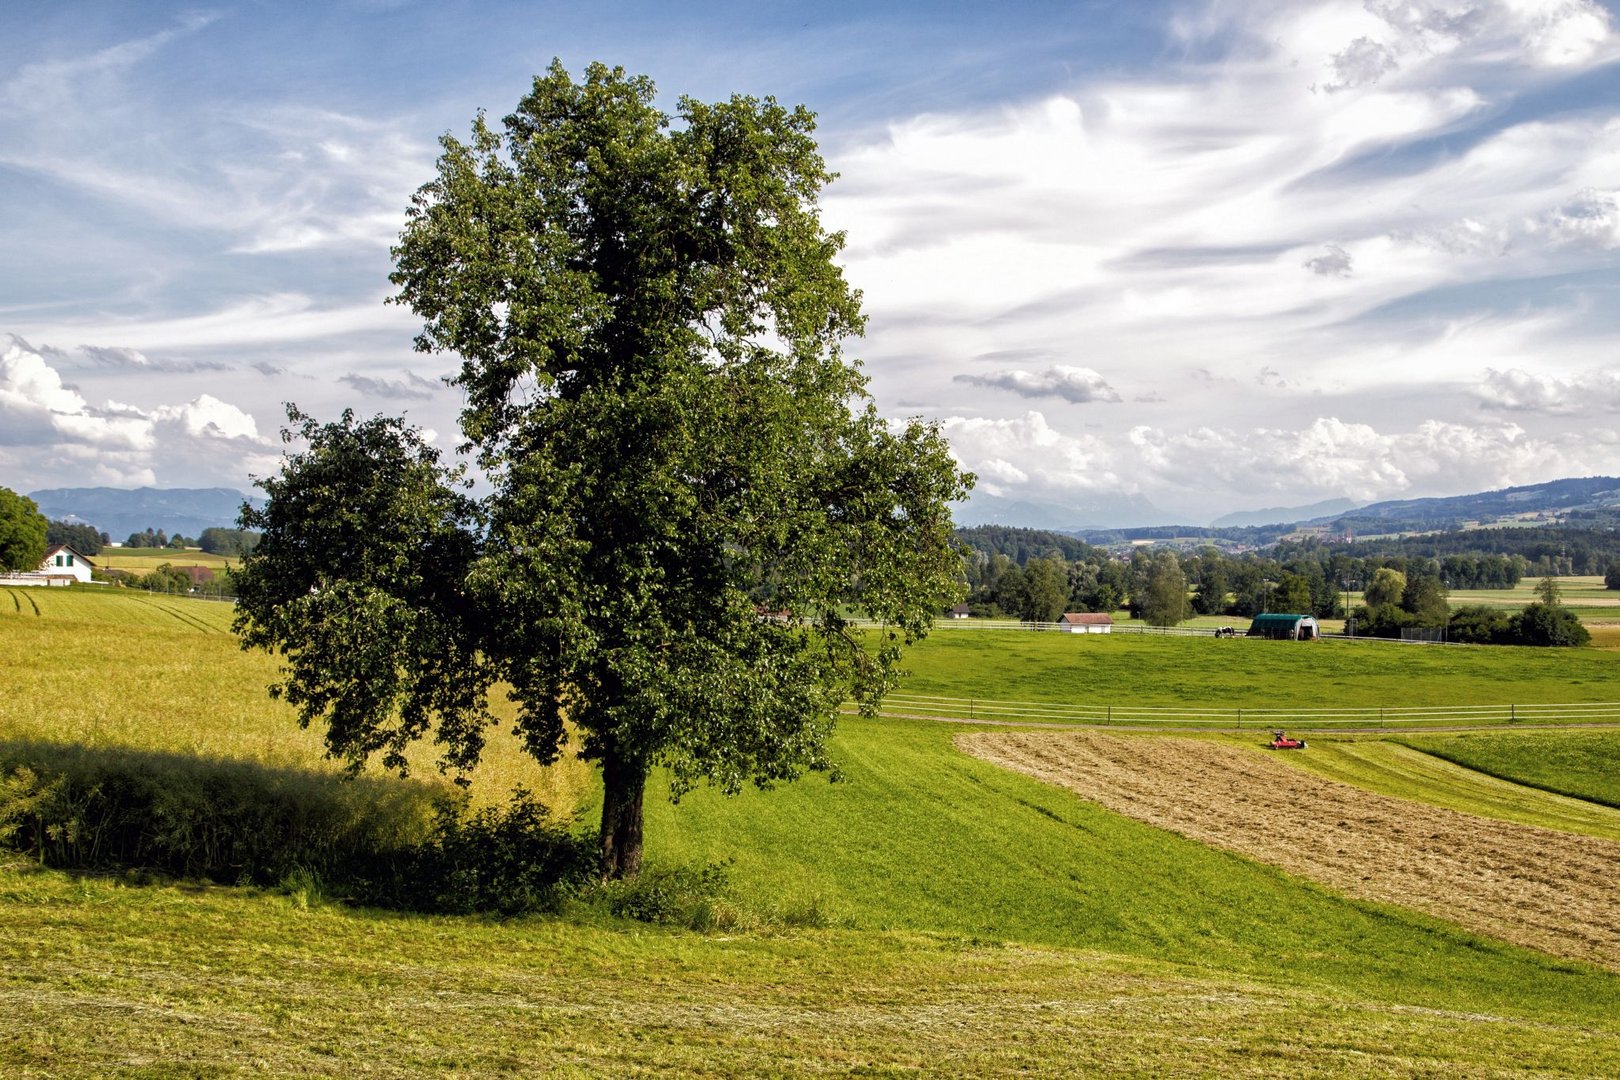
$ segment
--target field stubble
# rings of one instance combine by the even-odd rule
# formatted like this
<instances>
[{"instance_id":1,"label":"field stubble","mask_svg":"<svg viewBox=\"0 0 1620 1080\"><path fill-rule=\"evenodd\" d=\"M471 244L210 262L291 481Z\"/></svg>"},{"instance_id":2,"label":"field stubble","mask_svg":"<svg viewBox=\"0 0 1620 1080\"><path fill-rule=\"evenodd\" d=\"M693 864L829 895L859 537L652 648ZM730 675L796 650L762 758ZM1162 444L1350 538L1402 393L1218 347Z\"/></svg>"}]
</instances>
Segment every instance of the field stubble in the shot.
<instances>
[{"instance_id":1,"label":"field stubble","mask_svg":"<svg viewBox=\"0 0 1620 1080\"><path fill-rule=\"evenodd\" d=\"M1620 843L1509 822L1495 821L1378 794L1326 779L1255 751L1197 739L1142 739L1081 732L1042 733L1008 732L958 735L958 745L973 754L1074 791L1114 811L1265 862L1359 898L1414 908L1484 933L1559 956L1620 968Z\"/></svg>"}]
</instances>

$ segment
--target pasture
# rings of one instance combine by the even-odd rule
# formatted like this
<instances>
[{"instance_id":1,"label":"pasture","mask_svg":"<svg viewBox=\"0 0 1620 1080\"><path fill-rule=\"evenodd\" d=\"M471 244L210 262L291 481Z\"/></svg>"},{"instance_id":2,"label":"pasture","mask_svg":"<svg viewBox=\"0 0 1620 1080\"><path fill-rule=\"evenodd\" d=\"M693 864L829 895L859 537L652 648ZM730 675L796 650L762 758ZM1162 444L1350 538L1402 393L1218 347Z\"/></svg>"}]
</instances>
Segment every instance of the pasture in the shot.
<instances>
[{"instance_id":1,"label":"pasture","mask_svg":"<svg viewBox=\"0 0 1620 1080\"><path fill-rule=\"evenodd\" d=\"M101 569L119 569L141 574L148 573L165 564L181 567L188 566L201 566L217 571L235 566L239 562L237 558L208 553L197 549L151 548L121 548L105 547L92 560L95 566Z\"/></svg>"},{"instance_id":2,"label":"pasture","mask_svg":"<svg viewBox=\"0 0 1620 1080\"><path fill-rule=\"evenodd\" d=\"M1072 792L964 754L952 741L964 725L846 718L833 748L844 779L818 777L729 799L703 788L670 805L656 779L647 804L649 862L656 867L725 863L739 911L813 913L790 924L706 934L614 920L586 908L509 921L389 914L338 905L308 883L257 889L65 874L11 861L0 868L0 1072L14 1076L303 1074L679 1075L746 1076L830 1071L885 1075L1165 1074L1504 1075L1515 1071L1599 1075L1620 1071L1620 973L1527 948L1391 903L1355 898L1264 862L1133 820ZM275 660L236 648L226 605L82 589L34 591L40 613L0 605L0 748L51 743L326 769L318 733L298 730L289 707L266 696ZM1502 701L1508 692L1569 695L1558 664L1596 701L1612 683L1615 659L1597 651L1478 650L1144 638L941 632L910 656L911 685L1071 697L1095 691L1168 702L1242 694L1311 700L1329 676L1348 694L1383 695L1410 678L1439 684L1433 696ZM473 788L490 800L523 783L562 811L594 807L594 777L574 762L542 771L499 738ZM1151 772L1178 751L1163 739L1140 735L1142 770ZM1443 776L1406 780L1416 799L1451 787ZM1555 797L1534 790L1519 802L1552 806ZM1500 655L1496 680L1476 656ZM415 772L433 781L429 747Z\"/></svg>"}]
</instances>

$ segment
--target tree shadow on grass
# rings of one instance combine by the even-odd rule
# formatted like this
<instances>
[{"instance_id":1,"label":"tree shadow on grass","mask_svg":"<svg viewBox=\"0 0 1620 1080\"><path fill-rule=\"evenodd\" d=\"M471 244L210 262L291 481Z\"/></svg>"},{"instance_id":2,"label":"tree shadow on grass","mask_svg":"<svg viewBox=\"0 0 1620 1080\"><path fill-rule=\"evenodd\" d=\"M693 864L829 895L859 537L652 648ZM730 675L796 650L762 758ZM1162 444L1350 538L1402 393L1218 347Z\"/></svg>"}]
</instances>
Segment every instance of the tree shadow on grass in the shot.
<instances>
[{"instance_id":1,"label":"tree shadow on grass","mask_svg":"<svg viewBox=\"0 0 1620 1080\"><path fill-rule=\"evenodd\" d=\"M0 847L16 850L47 866L66 870L142 872L230 885L284 886L289 882L356 903L409 910L512 913L553 908L567 889L588 878L594 866L592 846L521 791L508 807L469 813L465 795L448 783L340 773L123 747L93 747L44 741L0 741Z\"/></svg>"},{"instance_id":2,"label":"tree shadow on grass","mask_svg":"<svg viewBox=\"0 0 1620 1080\"><path fill-rule=\"evenodd\" d=\"M386 777L347 777L333 772L123 747L94 747L45 741L0 741L0 842L59 869L145 869L228 884L272 884L296 868L323 874L356 860L415 846L430 836L438 806L458 798L450 785Z\"/></svg>"}]
</instances>

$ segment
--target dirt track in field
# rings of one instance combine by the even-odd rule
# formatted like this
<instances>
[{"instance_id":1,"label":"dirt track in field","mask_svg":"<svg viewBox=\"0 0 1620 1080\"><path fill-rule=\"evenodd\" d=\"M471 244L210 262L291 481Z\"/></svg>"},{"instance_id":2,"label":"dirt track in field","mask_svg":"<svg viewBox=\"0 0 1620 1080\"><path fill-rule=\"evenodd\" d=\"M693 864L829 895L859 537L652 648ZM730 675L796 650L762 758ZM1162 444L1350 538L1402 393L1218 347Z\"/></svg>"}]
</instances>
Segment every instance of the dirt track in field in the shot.
<instances>
[{"instance_id":1,"label":"dirt track in field","mask_svg":"<svg viewBox=\"0 0 1620 1080\"><path fill-rule=\"evenodd\" d=\"M1274 865L1355 897L1415 908L1479 932L1561 956L1620 969L1620 843L1483 818L1369 792L1315 775L1266 753L1197 739L1142 739L1081 732L981 732L957 736L957 745L970 754L1071 790L1111 810Z\"/></svg>"}]
</instances>

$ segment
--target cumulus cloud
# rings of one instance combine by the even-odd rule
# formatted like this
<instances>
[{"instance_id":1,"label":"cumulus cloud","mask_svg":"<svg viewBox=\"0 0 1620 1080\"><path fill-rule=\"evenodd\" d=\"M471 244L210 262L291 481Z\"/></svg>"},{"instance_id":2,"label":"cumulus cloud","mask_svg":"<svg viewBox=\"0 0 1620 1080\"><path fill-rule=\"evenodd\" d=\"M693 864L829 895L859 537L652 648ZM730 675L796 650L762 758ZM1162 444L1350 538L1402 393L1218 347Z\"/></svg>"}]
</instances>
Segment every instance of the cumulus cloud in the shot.
<instances>
[{"instance_id":1,"label":"cumulus cloud","mask_svg":"<svg viewBox=\"0 0 1620 1080\"><path fill-rule=\"evenodd\" d=\"M1473 388L1483 407L1494 410L1562 416L1587 415L1620 411L1620 371L1596 371L1563 378L1535 374L1519 369L1498 370L1487 369L1485 377Z\"/></svg>"},{"instance_id":2,"label":"cumulus cloud","mask_svg":"<svg viewBox=\"0 0 1620 1080\"><path fill-rule=\"evenodd\" d=\"M943 419L941 427L959 463L979 477L978 489L989 494L1070 495L1082 492L1117 491L1129 485L1112 469L1114 451L1107 441L1090 435L1068 435L1053 428L1039 411L1029 411L1018 417L999 419L954 416Z\"/></svg>"},{"instance_id":3,"label":"cumulus cloud","mask_svg":"<svg viewBox=\"0 0 1620 1080\"><path fill-rule=\"evenodd\" d=\"M155 484L182 468L187 479L201 476L232 484L245 483L249 470L270 470L277 459L270 443L259 435L252 415L205 393L187 402L148 410L111 400L94 406L77 391L65 385L44 354L14 336L0 358L0 462L47 483Z\"/></svg>"},{"instance_id":4,"label":"cumulus cloud","mask_svg":"<svg viewBox=\"0 0 1620 1080\"><path fill-rule=\"evenodd\" d=\"M941 425L959 461L979 476L979 490L992 495L1057 501L1086 498L1099 492L1141 494L1156 504L1213 516L1235 506L1259 505L1268 500L1292 504L1342 496L1362 500L1453 494L1542 481L1563 475L1599 472L1616 467L1615 448L1584 436L1537 436L1515 423L1461 424L1436 419L1388 430L1324 416L1300 427L1198 427L1176 430L1139 424L1120 439L1069 433L1054 428L1039 411L1008 419L949 417Z\"/></svg>"},{"instance_id":5,"label":"cumulus cloud","mask_svg":"<svg viewBox=\"0 0 1620 1080\"><path fill-rule=\"evenodd\" d=\"M1009 369L987 374L963 374L955 376L954 381L971 385L1008 390L1027 398L1055 397L1077 404L1093 402L1118 402L1122 400L1118 392L1094 369L1062 365L1052 365L1042 372L1032 372L1020 369Z\"/></svg>"}]
</instances>

